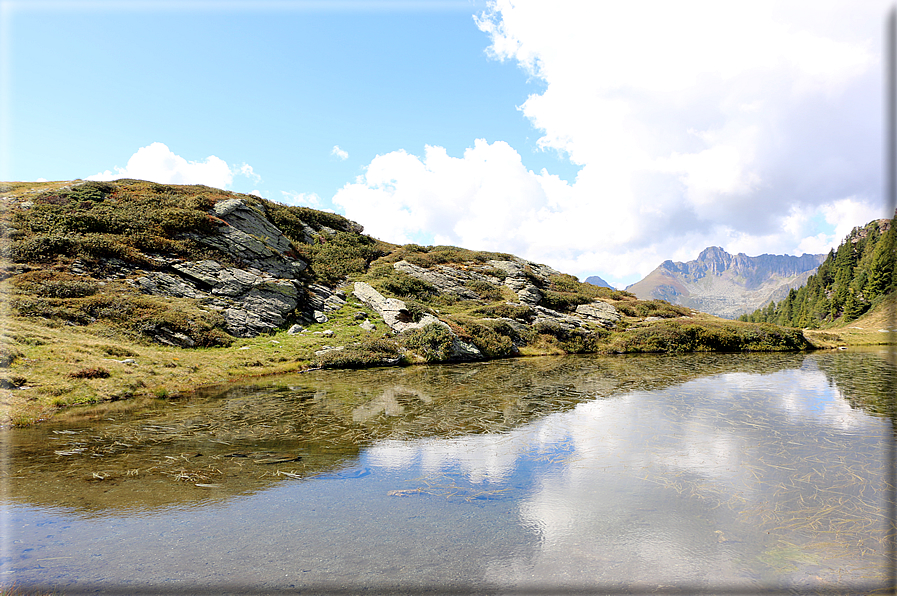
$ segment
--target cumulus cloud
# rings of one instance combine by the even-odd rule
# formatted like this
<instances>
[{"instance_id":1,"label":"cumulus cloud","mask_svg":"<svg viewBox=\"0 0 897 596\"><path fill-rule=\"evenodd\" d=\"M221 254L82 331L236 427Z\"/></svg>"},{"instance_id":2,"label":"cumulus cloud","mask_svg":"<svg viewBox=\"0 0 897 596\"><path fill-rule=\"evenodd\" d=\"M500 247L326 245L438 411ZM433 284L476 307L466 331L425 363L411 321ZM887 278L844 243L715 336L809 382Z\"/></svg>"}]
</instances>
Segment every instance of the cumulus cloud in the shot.
<instances>
[{"instance_id":1,"label":"cumulus cloud","mask_svg":"<svg viewBox=\"0 0 897 596\"><path fill-rule=\"evenodd\" d=\"M540 133L539 147L562 154L582 168L571 185L547 173L527 171L513 147L479 140L459 158L449 157L441 147L428 147L420 158L401 150L374 158L362 178L340 190L333 201L384 239L400 241L420 230L431 231L438 241L459 242L467 246L515 252L577 274L605 273L614 278L647 273L666 258L690 260L707 245L719 245L731 251L797 253L804 249L819 250L842 239L837 234L869 220L838 219L835 235L812 226L830 218L863 218L881 209L881 34L885 2L854 3L830 0L822 11L816 3L749 2L543 2L535 0L495 0L475 21L491 42L488 51L494 59L515 63L544 84L543 90L522 99L519 109Z\"/></svg>"},{"instance_id":2,"label":"cumulus cloud","mask_svg":"<svg viewBox=\"0 0 897 596\"><path fill-rule=\"evenodd\" d=\"M348 152L344 151L345 150L340 149L338 145L334 145L333 150L332 148L331 154L337 157L341 160L346 160L349 156Z\"/></svg>"},{"instance_id":3,"label":"cumulus cloud","mask_svg":"<svg viewBox=\"0 0 897 596\"><path fill-rule=\"evenodd\" d=\"M280 191L283 198L283 203L288 205L312 207L315 208L320 208L322 204L319 196L314 193L304 193L293 191Z\"/></svg>"},{"instance_id":4,"label":"cumulus cloud","mask_svg":"<svg viewBox=\"0 0 897 596\"><path fill-rule=\"evenodd\" d=\"M151 181L164 184L200 184L224 189L231 185L235 175L245 176L258 183L261 179L249 164L231 167L223 160L213 155L201 161L189 161L182 157L173 153L164 143L155 142L140 149L130 157L125 167L114 166L114 171L109 170L87 177L88 180L111 180L123 178L131 178Z\"/></svg>"},{"instance_id":5,"label":"cumulus cloud","mask_svg":"<svg viewBox=\"0 0 897 596\"><path fill-rule=\"evenodd\" d=\"M427 146L421 158L400 150L376 157L366 169L365 174L338 191L332 201L354 219L364 222L369 233L395 242L409 242L419 233L431 233L436 243L461 245L472 248L527 252L534 240L528 236L551 207L550 202L559 198L567 183L544 172L535 174L524 167L518 153L505 142L488 143L481 138L459 158L450 157L443 147Z\"/></svg>"}]
</instances>

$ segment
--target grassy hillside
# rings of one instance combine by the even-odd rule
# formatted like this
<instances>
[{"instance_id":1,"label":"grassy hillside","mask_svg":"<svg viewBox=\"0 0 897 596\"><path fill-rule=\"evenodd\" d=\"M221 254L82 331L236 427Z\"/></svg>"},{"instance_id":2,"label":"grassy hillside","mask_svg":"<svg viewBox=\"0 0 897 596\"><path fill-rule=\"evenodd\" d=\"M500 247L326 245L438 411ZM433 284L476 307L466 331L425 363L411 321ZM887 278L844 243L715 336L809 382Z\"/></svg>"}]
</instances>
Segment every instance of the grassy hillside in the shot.
<instances>
[{"instance_id":1,"label":"grassy hillside","mask_svg":"<svg viewBox=\"0 0 897 596\"><path fill-rule=\"evenodd\" d=\"M0 229L2 245L0 296L5 313L0 331L0 424L25 424L51 415L60 407L106 401L154 399L244 377L300 371L320 367L357 367L446 361L457 340L474 347L483 358L551 354L716 351L795 350L832 344L825 336L809 342L799 330L772 325L723 320L660 300L641 300L626 292L581 283L575 277L505 254L445 246L392 245L365 235L361 226L341 216L201 186L162 185L136 180L109 182L0 183ZM234 298L208 285L193 269L191 284L203 297L154 293L138 282L154 275L171 278L187 264L210 263L228 275L261 275L246 293L251 299L262 285L271 296L281 282L299 292L297 307L269 333L234 335L226 320ZM278 240L260 232L252 239L267 258L301 265L292 278L271 280L220 242L232 225L214 215L227 203L240 202L248 213L272 224ZM352 295L355 281L368 283L385 297L403 300L407 318L422 321L429 314L441 323L400 334L392 333L375 311ZM407 272L414 266L427 273L446 273L467 281L450 292ZM580 315L576 308L591 305L607 307L618 317L611 325ZM535 302L523 300L510 278L539 295ZM338 304L319 318L322 296ZM190 349L165 344L167 337L189 342ZM285 330L298 322L306 331L292 335Z\"/></svg>"}]
</instances>

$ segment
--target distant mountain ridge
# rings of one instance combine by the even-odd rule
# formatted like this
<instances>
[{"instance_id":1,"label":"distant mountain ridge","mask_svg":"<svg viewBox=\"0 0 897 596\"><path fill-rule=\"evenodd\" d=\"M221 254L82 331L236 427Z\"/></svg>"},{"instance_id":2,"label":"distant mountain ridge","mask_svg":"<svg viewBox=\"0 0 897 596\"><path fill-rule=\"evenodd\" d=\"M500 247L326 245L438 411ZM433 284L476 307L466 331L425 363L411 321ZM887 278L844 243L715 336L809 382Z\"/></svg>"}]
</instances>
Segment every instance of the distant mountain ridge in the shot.
<instances>
[{"instance_id":1,"label":"distant mountain ridge","mask_svg":"<svg viewBox=\"0 0 897 596\"><path fill-rule=\"evenodd\" d=\"M695 261L682 262L666 261L640 281L625 288L641 299L660 299L726 318L735 318L742 314L749 313L767 304L772 300L778 301L785 297L792 288L800 287L824 260L825 254L797 256L764 254L752 258L743 253L732 255L716 245L703 250Z\"/></svg>"},{"instance_id":2,"label":"distant mountain ridge","mask_svg":"<svg viewBox=\"0 0 897 596\"><path fill-rule=\"evenodd\" d=\"M587 277L584 282L595 286L612 288L614 287L599 276L596 275Z\"/></svg>"}]
</instances>

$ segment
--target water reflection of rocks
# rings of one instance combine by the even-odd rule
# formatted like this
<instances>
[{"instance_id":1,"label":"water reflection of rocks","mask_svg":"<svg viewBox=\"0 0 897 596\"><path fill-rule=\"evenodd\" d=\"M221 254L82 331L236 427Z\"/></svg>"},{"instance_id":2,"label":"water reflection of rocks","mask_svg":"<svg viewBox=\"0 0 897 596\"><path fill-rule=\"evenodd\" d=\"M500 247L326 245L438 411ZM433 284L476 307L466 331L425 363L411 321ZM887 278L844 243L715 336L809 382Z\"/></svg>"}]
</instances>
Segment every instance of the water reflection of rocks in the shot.
<instances>
[{"instance_id":1,"label":"water reflection of rocks","mask_svg":"<svg viewBox=\"0 0 897 596\"><path fill-rule=\"evenodd\" d=\"M103 409L75 411L71 417L33 428L12 430L3 434L3 467L6 496L21 502L72 508L85 512L107 509L148 510L168 506L197 506L264 489L272 483L307 478L347 466L357 459L360 450L377 440L459 436L472 433L503 432L554 412L568 411L581 402L637 390L659 389L709 375L734 372L767 373L801 366L805 356L792 354L742 355L695 355L670 357L569 357L520 359L461 365L356 371L323 371L275 379L251 386L242 386L181 400L156 401L138 412L119 412Z\"/></svg>"}]
</instances>

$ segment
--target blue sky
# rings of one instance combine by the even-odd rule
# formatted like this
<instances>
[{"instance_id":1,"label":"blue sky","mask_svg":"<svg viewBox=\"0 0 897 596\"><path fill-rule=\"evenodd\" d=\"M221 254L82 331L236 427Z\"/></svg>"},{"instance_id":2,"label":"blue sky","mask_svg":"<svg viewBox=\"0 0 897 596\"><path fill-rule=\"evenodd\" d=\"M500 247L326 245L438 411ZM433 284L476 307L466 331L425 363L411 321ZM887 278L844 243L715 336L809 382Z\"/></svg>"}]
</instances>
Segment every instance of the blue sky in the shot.
<instances>
[{"instance_id":1,"label":"blue sky","mask_svg":"<svg viewBox=\"0 0 897 596\"><path fill-rule=\"evenodd\" d=\"M709 244L748 254L823 252L836 245L850 228L882 215L882 39L886 2L744 3L618 3L565 1L268 2L8 1L0 1L3 97L0 180L140 177L165 182L205 183L282 202L335 210L363 224L371 235L393 242L441 243L512 252L584 278L595 273L619 287L635 282L665 259L690 260Z\"/></svg>"}]
</instances>

